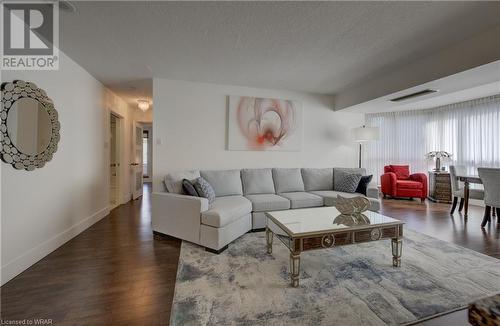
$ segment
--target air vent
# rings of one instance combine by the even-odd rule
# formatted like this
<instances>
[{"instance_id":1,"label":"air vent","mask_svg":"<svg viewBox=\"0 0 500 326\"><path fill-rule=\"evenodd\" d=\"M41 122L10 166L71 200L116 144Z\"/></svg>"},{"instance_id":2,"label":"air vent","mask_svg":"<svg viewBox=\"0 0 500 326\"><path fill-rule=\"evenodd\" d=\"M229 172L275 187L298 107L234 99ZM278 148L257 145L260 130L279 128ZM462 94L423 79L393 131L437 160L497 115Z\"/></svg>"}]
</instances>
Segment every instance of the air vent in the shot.
<instances>
[{"instance_id":1,"label":"air vent","mask_svg":"<svg viewBox=\"0 0 500 326\"><path fill-rule=\"evenodd\" d=\"M395 98L389 100L389 101L394 102L398 102L407 100L413 98L437 92L437 90L430 89L426 89L421 91L420 91L410 94Z\"/></svg>"}]
</instances>

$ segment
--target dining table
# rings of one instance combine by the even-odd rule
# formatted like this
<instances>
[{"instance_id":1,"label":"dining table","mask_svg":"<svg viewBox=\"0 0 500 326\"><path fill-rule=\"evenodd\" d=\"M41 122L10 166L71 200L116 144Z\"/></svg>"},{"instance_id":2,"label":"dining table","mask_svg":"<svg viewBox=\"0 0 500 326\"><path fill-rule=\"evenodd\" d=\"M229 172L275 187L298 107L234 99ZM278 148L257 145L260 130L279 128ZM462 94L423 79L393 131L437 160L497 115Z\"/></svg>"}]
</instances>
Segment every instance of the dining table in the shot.
<instances>
[{"instance_id":1,"label":"dining table","mask_svg":"<svg viewBox=\"0 0 500 326\"><path fill-rule=\"evenodd\" d=\"M464 183L464 218L468 218L469 193L470 189L470 184L482 184L482 181L479 175L457 175L457 177L456 178Z\"/></svg>"}]
</instances>

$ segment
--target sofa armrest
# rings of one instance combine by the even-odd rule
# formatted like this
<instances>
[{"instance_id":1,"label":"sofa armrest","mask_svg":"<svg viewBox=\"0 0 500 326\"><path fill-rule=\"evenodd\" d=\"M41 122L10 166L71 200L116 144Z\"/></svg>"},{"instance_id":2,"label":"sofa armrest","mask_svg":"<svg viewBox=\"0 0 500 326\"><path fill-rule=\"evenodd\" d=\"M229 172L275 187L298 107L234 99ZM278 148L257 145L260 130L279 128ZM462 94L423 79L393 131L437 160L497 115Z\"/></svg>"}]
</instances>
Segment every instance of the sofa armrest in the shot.
<instances>
[{"instance_id":1,"label":"sofa armrest","mask_svg":"<svg viewBox=\"0 0 500 326\"><path fill-rule=\"evenodd\" d=\"M201 217L201 212L208 210L209 206L208 200L204 198L177 194L164 192L156 192L152 194L152 227L154 231L199 244Z\"/></svg>"},{"instance_id":2,"label":"sofa armrest","mask_svg":"<svg viewBox=\"0 0 500 326\"><path fill-rule=\"evenodd\" d=\"M366 193L367 197L372 198L379 199L379 195L380 193L378 185L374 183L370 183L367 187L367 191Z\"/></svg>"},{"instance_id":3,"label":"sofa armrest","mask_svg":"<svg viewBox=\"0 0 500 326\"><path fill-rule=\"evenodd\" d=\"M422 183L423 185L422 198L426 198L428 193L428 182L427 175L423 173L416 173L410 175L410 180L416 181Z\"/></svg>"},{"instance_id":4,"label":"sofa armrest","mask_svg":"<svg viewBox=\"0 0 500 326\"><path fill-rule=\"evenodd\" d=\"M388 172L381 175L381 190L384 195L389 194L387 195L396 196L397 182L397 178L396 174L392 172Z\"/></svg>"}]
</instances>

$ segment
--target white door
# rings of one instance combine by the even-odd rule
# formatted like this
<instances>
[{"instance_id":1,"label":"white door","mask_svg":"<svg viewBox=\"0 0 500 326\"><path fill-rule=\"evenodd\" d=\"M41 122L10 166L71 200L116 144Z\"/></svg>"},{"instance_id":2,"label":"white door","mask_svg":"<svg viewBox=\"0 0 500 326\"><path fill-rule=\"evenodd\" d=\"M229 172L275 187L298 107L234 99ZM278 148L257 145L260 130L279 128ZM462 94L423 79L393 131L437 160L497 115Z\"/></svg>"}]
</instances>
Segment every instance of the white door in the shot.
<instances>
[{"instance_id":1,"label":"white door","mask_svg":"<svg viewBox=\"0 0 500 326\"><path fill-rule=\"evenodd\" d=\"M137 199L138 197L142 196L143 192L143 139L142 141L143 133L143 129L141 124L135 121L134 126L133 138L134 140L132 158L133 156L133 161L131 164L132 168L133 182L133 188L132 193L133 199Z\"/></svg>"}]
</instances>

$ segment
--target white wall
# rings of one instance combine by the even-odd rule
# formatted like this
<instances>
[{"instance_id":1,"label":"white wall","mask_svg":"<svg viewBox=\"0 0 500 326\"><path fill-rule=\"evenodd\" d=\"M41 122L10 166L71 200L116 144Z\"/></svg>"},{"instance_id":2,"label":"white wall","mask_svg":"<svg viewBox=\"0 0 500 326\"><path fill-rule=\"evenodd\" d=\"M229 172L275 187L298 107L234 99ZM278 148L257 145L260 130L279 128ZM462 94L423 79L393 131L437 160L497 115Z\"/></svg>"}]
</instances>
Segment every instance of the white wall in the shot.
<instances>
[{"instance_id":1,"label":"white wall","mask_svg":"<svg viewBox=\"0 0 500 326\"><path fill-rule=\"evenodd\" d=\"M356 166L357 162L356 145L352 142L351 128L363 125L364 114L336 111L332 110L333 102L331 97L290 91L261 89L244 87L159 79L153 79L153 93L155 109L153 113L154 119L153 129L154 137L153 179L155 192L163 189L162 179L167 172L190 169L216 169L266 167L311 167ZM302 152L278 152L230 151L226 150L227 138L227 95L235 95L282 98L300 100L303 106L304 135Z\"/></svg>"},{"instance_id":2,"label":"white wall","mask_svg":"<svg viewBox=\"0 0 500 326\"><path fill-rule=\"evenodd\" d=\"M30 172L17 170L5 163L1 163L1 283L3 284L109 213L109 150L105 145L109 123L107 119L106 102L114 96L105 97L105 87L60 51L60 69L56 71L2 71L2 81L21 79L34 82L52 98L59 115L61 126L61 140L52 160L42 168Z\"/></svg>"}]
</instances>

